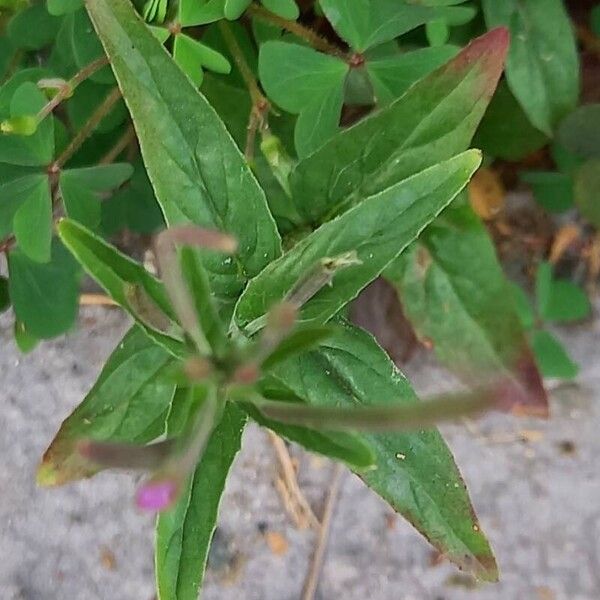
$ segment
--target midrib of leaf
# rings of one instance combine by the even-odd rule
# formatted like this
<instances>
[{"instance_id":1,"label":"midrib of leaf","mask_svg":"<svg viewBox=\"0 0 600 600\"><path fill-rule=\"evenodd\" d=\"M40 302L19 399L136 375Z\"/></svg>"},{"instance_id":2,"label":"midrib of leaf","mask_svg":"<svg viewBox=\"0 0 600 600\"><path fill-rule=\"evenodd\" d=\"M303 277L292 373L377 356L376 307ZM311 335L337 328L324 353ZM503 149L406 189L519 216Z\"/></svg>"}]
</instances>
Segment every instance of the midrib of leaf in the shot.
<instances>
[{"instance_id":1,"label":"midrib of leaf","mask_svg":"<svg viewBox=\"0 0 600 600\"><path fill-rule=\"evenodd\" d=\"M431 514L431 509L435 511L438 520L444 523L452 535L454 547L452 553L453 559L459 561L460 553L456 552L458 546L465 555L474 557L484 571L488 568L478 560L473 550L466 545L461 537L461 532L455 528L454 523L445 517L438 507L438 503L427 488L420 484L419 475L414 473L407 463L399 463L396 454L398 450L397 446L390 441L388 435L363 434L370 444L381 451L377 452L378 459L390 465L391 470L400 469L408 478L409 487L415 505L422 515ZM360 390L354 387L350 379L340 372L336 365L337 361L329 357L327 353L328 349L338 356L346 356L350 359L356 358L349 351L338 346L328 346L326 342L319 350L311 352L311 356L327 375L333 379L337 385L356 406L369 406L360 400ZM442 551L446 551L437 541L433 540L426 528L419 526L417 515L413 515L405 509L402 513L423 536ZM306 372L302 371L301 376L304 397L310 398L309 390L313 388L305 379ZM408 382L392 364L392 381ZM369 473L357 471L356 473L370 488ZM401 511L395 505L393 498L387 498L387 489L380 492L396 511ZM388 376L369 365L368 369L378 378ZM412 442L419 442L419 454L427 450L421 440L415 437ZM429 500L427 508L423 506L416 489ZM394 404L391 399L387 398L379 402L383 404ZM427 452L428 456L439 462L434 453ZM413 396L411 402L419 402L417 397ZM460 480L464 484L462 477L457 469L457 474ZM285 386L286 382L275 375ZM373 335L367 334L374 340Z\"/></svg>"}]
</instances>

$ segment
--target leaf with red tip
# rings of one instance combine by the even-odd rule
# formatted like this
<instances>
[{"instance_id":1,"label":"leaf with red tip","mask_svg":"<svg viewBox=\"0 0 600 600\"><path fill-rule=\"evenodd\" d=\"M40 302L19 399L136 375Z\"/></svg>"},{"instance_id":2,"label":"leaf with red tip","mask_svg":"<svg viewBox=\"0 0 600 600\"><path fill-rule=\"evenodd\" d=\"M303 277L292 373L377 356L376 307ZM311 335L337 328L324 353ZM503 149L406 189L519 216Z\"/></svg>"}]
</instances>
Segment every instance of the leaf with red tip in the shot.
<instances>
[{"instance_id":1,"label":"leaf with red tip","mask_svg":"<svg viewBox=\"0 0 600 600\"><path fill-rule=\"evenodd\" d=\"M355 203L431 166L448 159L467 148L495 90L503 68L509 41L508 30L500 27L475 40L447 64L418 82L391 105L338 134L313 154L300 162L290 177L294 201L299 212L306 222L318 223L348 208Z\"/></svg>"},{"instance_id":2,"label":"leaf with red tip","mask_svg":"<svg viewBox=\"0 0 600 600\"><path fill-rule=\"evenodd\" d=\"M150 340L137 326L127 334L108 360L97 382L77 409L65 420L50 446L46 451L37 473L38 485L56 486L93 475L102 468L92 459L80 451L81 440L90 439L115 442L147 443L164 433L166 414L174 393L174 386L165 376L174 361L168 352Z\"/></svg>"},{"instance_id":3,"label":"leaf with red tip","mask_svg":"<svg viewBox=\"0 0 600 600\"><path fill-rule=\"evenodd\" d=\"M548 411L547 397L534 359L515 309L508 284L496 257L494 247L483 225L467 204L448 209L432 226L425 231L418 242L386 271L385 275L399 293L405 312L421 338L430 340L438 359L467 383L476 386L490 380L500 381L497 398L499 408L513 413L546 416Z\"/></svg>"},{"instance_id":4,"label":"leaf with red tip","mask_svg":"<svg viewBox=\"0 0 600 600\"><path fill-rule=\"evenodd\" d=\"M407 519L446 557L482 580L495 581L498 575L493 553L474 513L465 484L441 435L434 429L373 434L361 433L355 434L374 450L376 468L357 473L371 488ZM377 406L411 409L419 401L409 383L371 336L358 328L343 322L333 335L316 350L292 358L274 368L271 375L293 394L313 407L358 409Z\"/></svg>"}]
</instances>

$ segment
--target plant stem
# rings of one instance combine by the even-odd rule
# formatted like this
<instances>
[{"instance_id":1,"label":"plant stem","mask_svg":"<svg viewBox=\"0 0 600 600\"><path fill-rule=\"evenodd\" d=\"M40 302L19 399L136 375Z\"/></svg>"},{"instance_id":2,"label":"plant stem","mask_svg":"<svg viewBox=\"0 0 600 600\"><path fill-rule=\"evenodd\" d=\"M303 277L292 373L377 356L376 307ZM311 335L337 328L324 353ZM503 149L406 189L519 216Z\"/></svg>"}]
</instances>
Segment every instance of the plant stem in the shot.
<instances>
[{"instance_id":1,"label":"plant stem","mask_svg":"<svg viewBox=\"0 0 600 600\"><path fill-rule=\"evenodd\" d=\"M219 27L227 46L230 51L235 62L249 91L253 104L255 105L262 101L267 101L266 97L262 94L255 77L247 62L236 38L229 24L222 19L219 23Z\"/></svg>"},{"instance_id":2,"label":"plant stem","mask_svg":"<svg viewBox=\"0 0 600 600\"><path fill-rule=\"evenodd\" d=\"M252 163L253 161L256 132L264 129L267 125L266 117L271 107L270 103L261 91L253 72L247 62L236 38L229 24L222 19L219 23L220 29L226 44L242 76L247 87L252 101L252 105L247 130L247 137L244 154L248 163Z\"/></svg>"},{"instance_id":3,"label":"plant stem","mask_svg":"<svg viewBox=\"0 0 600 600\"><path fill-rule=\"evenodd\" d=\"M311 562L309 571L306 578L301 600L314 600L317 590L319 580L323 565L329 537L329 533L333 514L341 486L344 470L342 465L338 464L334 467L332 482L327 494L325 505L314 553Z\"/></svg>"},{"instance_id":4,"label":"plant stem","mask_svg":"<svg viewBox=\"0 0 600 600\"><path fill-rule=\"evenodd\" d=\"M122 135L111 149L103 156L99 162L99 164L104 165L113 163L116 159L128 146L135 138L135 131L133 125L130 124Z\"/></svg>"},{"instance_id":5,"label":"plant stem","mask_svg":"<svg viewBox=\"0 0 600 600\"><path fill-rule=\"evenodd\" d=\"M59 171L80 147L83 143L93 132L101 121L110 111L120 98L121 94L119 88L115 87L90 117L79 132L75 136L67 147L51 166L49 170L53 172Z\"/></svg>"},{"instance_id":6,"label":"plant stem","mask_svg":"<svg viewBox=\"0 0 600 600\"><path fill-rule=\"evenodd\" d=\"M46 117L63 101L71 96L78 85L90 77L99 70L108 64L108 58L103 56L84 67L60 88L56 94L39 112L37 116L39 122Z\"/></svg>"},{"instance_id":7,"label":"plant stem","mask_svg":"<svg viewBox=\"0 0 600 600\"><path fill-rule=\"evenodd\" d=\"M331 43L327 40L311 29L297 22L283 18L273 13L267 9L253 2L248 9L249 14L265 22L279 27L293 34L309 43L315 49L319 51L337 56L344 57L345 53L337 46Z\"/></svg>"}]
</instances>

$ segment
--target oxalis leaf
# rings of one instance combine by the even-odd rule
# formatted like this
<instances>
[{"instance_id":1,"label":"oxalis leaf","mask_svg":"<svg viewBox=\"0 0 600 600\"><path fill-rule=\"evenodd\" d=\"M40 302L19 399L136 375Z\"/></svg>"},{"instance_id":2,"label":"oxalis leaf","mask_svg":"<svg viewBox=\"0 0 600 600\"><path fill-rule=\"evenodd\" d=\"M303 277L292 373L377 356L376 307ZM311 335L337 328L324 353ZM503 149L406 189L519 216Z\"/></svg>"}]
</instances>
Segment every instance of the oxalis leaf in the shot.
<instances>
[{"instance_id":1,"label":"oxalis leaf","mask_svg":"<svg viewBox=\"0 0 600 600\"><path fill-rule=\"evenodd\" d=\"M139 328L134 327L128 333L109 358L96 383L84 400L64 422L44 456L37 473L38 484L46 486L62 485L74 480L92 476L98 471L98 467L90 463L77 452L76 443L83 439L146 444L164 433L166 414L174 394L174 385L164 376L174 361L170 354L152 341Z\"/></svg>"},{"instance_id":2,"label":"oxalis leaf","mask_svg":"<svg viewBox=\"0 0 600 600\"><path fill-rule=\"evenodd\" d=\"M467 204L450 208L424 232L419 241L386 269L385 275L398 291L407 315L420 337L432 343L437 357L467 383L477 386L490 380L501 381L507 390L506 398L511 400L502 407L516 412L546 416L548 408L546 394L531 351L528 344L511 298L511 292L495 254L494 246L483 225Z\"/></svg>"},{"instance_id":3,"label":"oxalis leaf","mask_svg":"<svg viewBox=\"0 0 600 600\"><path fill-rule=\"evenodd\" d=\"M271 306L285 298L299 280L306 276L324 259L337 257L352 252L357 259L355 264L336 273L331 286L326 286L310 299L302 309L300 321L317 323L327 321L352 299L416 238L419 234L462 189L479 165L481 159L478 151L470 151L424 171L365 200L333 221L325 224L305 238L279 259L273 262L259 275L251 281L238 302L235 314L237 323L242 329L264 316Z\"/></svg>"},{"instance_id":4,"label":"oxalis leaf","mask_svg":"<svg viewBox=\"0 0 600 600\"><path fill-rule=\"evenodd\" d=\"M201 459L185 491L175 506L158 516L156 534L156 577L159 600L197 600L199 588L203 578L209 548L215 527L219 505L229 470L241 444L241 437L246 418L239 408L232 404L227 404L220 422L213 432ZM178 409L184 409L185 398L181 398L178 391L173 403L173 409L169 417L168 434L177 435L179 422Z\"/></svg>"},{"instance_id":5,"label":"oxalis leaf","mask_svg":"<svg viewBox=\"0 0 600 600\"><path fill-rule=\"evenodd\" d=\"M237 298L247 280L259 272L281 252L280 240L263 192L230 135L212 107L174 63L172 59L126 0L91 0L87 6L94 25L109 57L121 91L132 116L149 176L168 225L191 223L231 233L239 240L239 252L234 258L211 255L202 255L216 295L227 302Z\"/></svg>"},{"instance_id":6,"label":"oxalis leaf","mask_svg":"<svg viewBox=\"0 0 600 600\"><path fill-rule=\"evenodd\" d=\"M475 130L492 96L501 73L508 44L507 29L497 29L475 40L447 64L417 83L403 96L388 106L350 128L339 133L313 154L300 162L291 176L291 187L297 210L307 223L319 223L364 198L381 191L397 182L458 153L467 148Z\"/></svg>"},{"instance_id":7,"label":"oxalis leaf","mask_svg":"<svg viewBox=\"0 0 600 600\"><path fill-rule=\"evenodd\" d=\"M532 124L547 135L551 135L559 120L575 108L579 94L579 61L574 31L562 0L483 0L483 8L486 22L489 27L503 25L511 27L512 41L507 66L507 78L509 86L523 108Z\"/></svg>"},{"instance_id":8,"label":"oxalis leaf","mask_svg":"<svg viewBox=\"0 0 600 600\"><path fill-rule=\"evenodd\" d=\"M410 433L360 436L375 450L377 468L358 474L368 485L414 525L431 543L452 561L484 580L497 580L497 569L491 549L476 519L463 481L450 452L437 430ZM416 397L410 385L370 335L347 323L317 350L288 361L275 368L272 374L299 397L316 406L348 407L417 402Z\"/></svg>"}]
</instances>

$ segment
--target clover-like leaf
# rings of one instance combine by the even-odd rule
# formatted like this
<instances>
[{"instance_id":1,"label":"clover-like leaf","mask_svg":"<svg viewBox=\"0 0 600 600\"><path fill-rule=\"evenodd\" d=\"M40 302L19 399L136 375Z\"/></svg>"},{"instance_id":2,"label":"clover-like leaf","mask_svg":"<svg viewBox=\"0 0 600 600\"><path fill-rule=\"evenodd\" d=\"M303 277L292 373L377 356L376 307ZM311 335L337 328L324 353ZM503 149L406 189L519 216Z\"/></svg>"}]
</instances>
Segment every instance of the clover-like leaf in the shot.
<instances>
[{"instance_id":1,"label":"clover-like leaf","mask_svg":"<svg viewBox=\"0 0 600 600\"><path fill-rule=\"evenodd\" d=\"M506 26L510 28L512 41L507 63L507 80L511 90L520 103L532 124L549 137L560 120L575 108L579 95L579 61L574 33L564 3L560 0L483 0L484 15L488 27Z\"/></svg>"},{"instance_id":2,"label":"clover-like leaf","mask_svg":"<svg viewBox=\"0 0 600 600\"><path fill-rule=\"evenodd\" d=\"M52 254L50 262L42 263L33 261L18 247L9 254L9 288L14 310L18 320L22 322L29 333L38 338L51 338L63 333L73 325L77 314L78 303L79 267L58 239L54 238L52 245Z\"/></svg>"},{"instance_id":3,"label":"clover-like leaf","mask_svg":"<svg viewBox=\"0 0 600 600\"><path fill-rule=\"evenodd\" d=\"M261 81L269 97L282 108L293 113L299 114L295 132L295 144L299 156L306 156L319 147L338 130L344 96L343 89L349 66L341 59L323 54L309 48L295 44L278 41L270 41L261 46L259 57L259 72Z\"/></svg>"}]
</instances>

